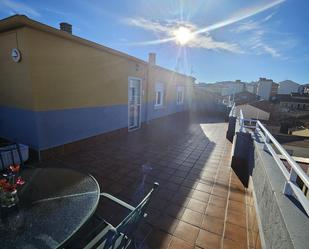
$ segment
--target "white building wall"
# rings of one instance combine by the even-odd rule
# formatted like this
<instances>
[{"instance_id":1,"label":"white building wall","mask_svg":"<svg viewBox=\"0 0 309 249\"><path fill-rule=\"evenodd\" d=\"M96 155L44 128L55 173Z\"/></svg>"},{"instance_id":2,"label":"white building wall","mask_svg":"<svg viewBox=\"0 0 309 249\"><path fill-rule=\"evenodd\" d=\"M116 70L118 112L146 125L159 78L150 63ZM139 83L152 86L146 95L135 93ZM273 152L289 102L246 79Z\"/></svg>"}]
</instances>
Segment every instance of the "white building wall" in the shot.
<instances>
[{"instance_id":1,"label":"white building wall","mask_svg":"<svg viewBox=\"0 0 309 249\"><path fill-rule=\"evenodd\" d=\"M244 104L246 105L242 105L236 106L236 112L239 117L240 109L241 109L243 113L244 118L249 119L250 119L269 120L270 116L270 113L266 112L248 104Z\"/></svg>"},{"instance_id":2,"label":"white building wall","mask_svg":"<svg viewBox=\"0 0 309 249\"><path fill-rule=\"evenodd\" d=\"M258 83L257 91L257 95L261 97L261 99L268 100L269 100L271 92L272 83L274 83L270 80L259 80Z\"/></svg>"},{"instance_id":3,"label":"white building wall","mask_svg":"<svg viewBox=\"0 0 309 249\"><path fill-rule=\"evenodd\" d=\"M298 92L298 89L300 85L295 82L288 80L284 81L283 81L279 83L278 94L289 94L293 92Z\"/></svg>"},{"instance_id":4,"label":"white building wall","mask_svg":"<svg viewBox=\"0 0 309 249\"><path fill-rule=\"evenodd\" d=\"M251 93L256 94L256 86L252 84L247 84L246 86L246 90Z\"/></svg>"},{"instance_id":5,"label":"white building wall","mask_svg":"<svg viewBox=\"0 0 309 249\"><path fill-rule=\"evenodd\" d=\"M224 88L222 88L221 96L222 94L222 96L226 96L236 94L244 91L244 85L240 83L236 83L232 82L228 84L225 84Z\"/></svg>"}]
</instances>

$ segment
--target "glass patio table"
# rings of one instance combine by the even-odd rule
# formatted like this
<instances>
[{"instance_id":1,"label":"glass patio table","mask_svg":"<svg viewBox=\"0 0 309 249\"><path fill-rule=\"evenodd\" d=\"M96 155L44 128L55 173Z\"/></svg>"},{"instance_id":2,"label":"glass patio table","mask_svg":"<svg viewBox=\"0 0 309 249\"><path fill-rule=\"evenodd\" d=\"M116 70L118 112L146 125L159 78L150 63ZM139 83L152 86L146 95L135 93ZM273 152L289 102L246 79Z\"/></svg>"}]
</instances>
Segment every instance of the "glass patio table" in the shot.
<instances>
[{"instance_id":1,"label":"glass patio table","mask_svg":"<svg viewBox=\"0 0 309 249\"><path fill-rule=\"evenodd\" d=\"M39 168L35 169L28 169L21 172L22 177L26 182L18 192L19 200L18 206L8 209L1 208L0 215L0 248L4 249L8 248L13 249L50 249L61 248L82 226L93 214L97 207L99 201L100 189L96 180L90 175L86 175L74 170L57 168Z\"/></svg>"}]
</instances>

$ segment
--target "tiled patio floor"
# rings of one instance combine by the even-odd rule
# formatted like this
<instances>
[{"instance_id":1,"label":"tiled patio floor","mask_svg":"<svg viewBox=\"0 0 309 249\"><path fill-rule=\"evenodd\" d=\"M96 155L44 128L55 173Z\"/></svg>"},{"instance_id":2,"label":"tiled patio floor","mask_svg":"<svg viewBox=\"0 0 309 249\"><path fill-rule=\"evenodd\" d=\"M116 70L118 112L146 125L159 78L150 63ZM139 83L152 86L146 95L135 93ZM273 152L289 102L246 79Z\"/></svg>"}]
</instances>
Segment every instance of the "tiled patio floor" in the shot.
<instances>
[{"instance_id":1,"label":"tiled patio floor","mask_svg":"<svg viewBox=\"0 0 309 249\"><path fill-rule=\"evenodd\" d=\"M148 209L148 216L142 223L136 233L137 244L139 248L163 249L208 248L214 249L219 248L252 248L254 243L249 243L247 239L247 223L245 190L230 166L231 160L231 143L224 137L228 125L218 118L205 118L179 115L176 117L154 121L149 126L95 146L90 146L81 152L43 163L41 166L61 166L74 168L93 174L98 181L102 191L110 193L135 205L151 187L154 181L159 182L160 186ZM104 217L108 216L112 224L122 219L123 211L102 202L97 211Z\"/></svg>"}]
</instances>

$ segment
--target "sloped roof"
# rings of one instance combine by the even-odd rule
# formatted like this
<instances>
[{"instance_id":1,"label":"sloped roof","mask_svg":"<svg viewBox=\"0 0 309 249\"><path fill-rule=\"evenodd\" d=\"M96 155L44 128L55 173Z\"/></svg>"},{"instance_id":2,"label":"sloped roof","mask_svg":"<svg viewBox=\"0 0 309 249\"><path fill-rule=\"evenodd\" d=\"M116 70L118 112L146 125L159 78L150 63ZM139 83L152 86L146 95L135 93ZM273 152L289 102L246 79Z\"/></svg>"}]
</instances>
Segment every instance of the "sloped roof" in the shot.
<instances>
[{"instance_id":1,"label":"sloped roof","mask_svg":"<svg viewBox=\"0 0 309 249\"><path fill-rule=\"evenodd\" d=\"M253 101L255 101L259 99L260 97L257 95L253 93L246 91L238 93L237 92L234 96L235 103L236 105L240 105L252 102Z\"/></svg>"},{"instance_id":2,"label":"sloped roof","mask_svg":"<svg viewBox=\"0 0 309 249\"><path fill-rule=\"evenodd\" d=\"M292 85L299 86L301 85L291 80L287 80L279 82L280 85L291 84Z\"/></svg>"},{"instance_id":3,"label":"sloped roof","mask_svg":"<svg viewBox=\"0 0 309 249\"><path fill-rule=\"evenodd\" d=\"M271 113L271 111L272 111L274 107L272 103L270 101L264 100L261 100L257 101L249 103L248 104L266 112Z\"/></svg>"},{"instance_id":4,"label":"sloped roof","mask_svg":"<svg viewBox=\"0 0 309 249\"><path fill-rule=\"evenodd\" d=\"M288 102L305 103L309 103L309 95L292 94L277 94L276 96L279 102Z\"/></svg>"}]
</instances>

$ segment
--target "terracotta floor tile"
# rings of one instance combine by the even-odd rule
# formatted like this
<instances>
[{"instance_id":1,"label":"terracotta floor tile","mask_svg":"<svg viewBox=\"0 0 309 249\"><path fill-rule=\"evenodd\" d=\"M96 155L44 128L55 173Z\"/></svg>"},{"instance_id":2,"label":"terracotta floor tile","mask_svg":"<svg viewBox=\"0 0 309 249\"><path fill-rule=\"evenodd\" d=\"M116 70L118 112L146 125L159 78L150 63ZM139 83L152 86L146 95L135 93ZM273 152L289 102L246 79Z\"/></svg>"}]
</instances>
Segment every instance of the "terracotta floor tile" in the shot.
<instances>
[{"instance_id":1,"label":"terracotta floor tile","mask_svg":"<svg viewBox=\"0 0 309 249\"><path fill-rule=\"evenodd\" d=\"M236 201L230 200L228 206L228 210L244 215L246 215L246 207L245 203Z\"/></svg>"},{"instance_id":2,"label":"terracotta floor tile","mask_svg":"<svg viewBox=\"0 0 309 249\"><path fill-rule=\"evenodd\" d=\"M226 223L225 232L225 233L224 237L231 240L236 241L245 245L247 244L247 232L244 228L230 223Z\"/></svg>"},{"instance_id":3,"label":"terracotta floor tile","mask_svg":"<svg viewBox=\"0 0 309 249\"><path fill-rule=\"evenodd\" d=\"M212 173L212 176L203 174L200 178L201 178L201 182L205 183L203 184L208 184L210 185L214 183L215 181L215 177L214 179L215 173Z\"/></svg>"},{"instance_id":4,"label":"terracotta floor tile","mask_svg":"<svg viewBox=\"0 0 309 249\"><path fill-rule=\"evenodd\" d=\"M204 202L202 202L198 200L192 198L192 200L191 198L187 206L187 208L188 208L192 210L200 213L204 213L206 209L207 204Z\"/></svg>"},{"instance_id":5,"label":"terracotta floor tile","mask_svg":"<svg viewBox=\"0 0 309 249\"><path fill-rule=\"evenodd\" d=\"M196 190L202 191L204 192L211 193L212 189L212 186L206 184L200 183L198 183L196 187Z\"/></svg>"},{"instance_id":6,"label":"terracotta floor tile","mask_svg":"<svg viewBox=\"0 0 309 249\"><path fill-rule=\"evenodd\" d=\"M192 195L192 199L193 198L206 203L208 202L210 195L209 193L203 192L201 191L195 190Z\"/></svg>"},{"instance_id":7,"label":"terracotta floor tile","mask_svg":"<svg viewBox=\"0 0 309 249\"><path fill-rule=\"evenodd\" d=\"M184 180L184 178L183 177L179 177L175 176L171 178L170 181L171 182L177 184L181 184Z\"/></svg>"},{"instance_id":8,"label":"terracotta floor tile","mask_svg":"<svg viewBox=\"0 0 309 249\"><path fill-rule=\"evenodd\" d=\"M241 193L237 191L238 192L230 192L229 199L231 200L240 202L245 203L245 194Z\"/></svg>"},{"instance_id":9,"label":"terracotta floor tile","mask_svg":"<svg viewBox=\"0 0 309 249\"><path fill-rule=\"evenodd\" d=\"M201 213L193 211L189 209L185 209L183 216L182 215L181 220L191 224L195 226L200 227L202 220L203 215Z\"/></svg>"},{"instance_id":10,"label":"terracotta floor tile","mask_svg":"<svg viewBox=\"0 0 309 249\"><path fill-rule=\"evenodd\" d=\"M169 190L169 191L173 191L174 192L178 190L180 186L177 184L170 182L169 182L163 186Z\"/></svg>"},{"instance_id":11,"label":"terracotta floor tile","mask_svg":"<svg viewBox=\"0 0 309 249\"><path fill-rule=\"evenodd\" d=\"M145 219L145 220L153 224L157 219L160 215L161 214L159 210L153 209L149 207L148 206L146 213L147 211L147 215Z\"/></svg>"},{"instance_id":12,"label":"terracotta floor tile","mask_svg":"<svg viewBox=\"0 0 309 249\"><path fill-rule=\"evenodd\" d=\"M194 192L194 189L186 187L181 185L181 186L177 191L178 194L181 195L185 196L186 197L191 197Z\"/></svg>"},{"instance_id":13,"label":"terracotta floor tile","mask_svg":"<svg viewBox=\"0 0 309 249\"><path fill-rule=\"evenodd\" d=\"M256 241L255 248L256 249L262 249L261 241L259 236L258 236Z\"/></svg>"},{"instance_id":14,"label":"terracotta floor tile","mask_svg":"<svg viewBox=\"0 0 309 249\"><path fill-rule=\"evenodd\" d=\"M185 179L182 183L181 185L189 188L195 189L195 188L198 183L194 180Z\"/></svg>"},{"instance_id":15,"label":"terracotta floor tile","mask_svg":"<svg viewBox=\"0 0 309 249\"><path fill-rule=\"evenodd\" d=\"M223 208L225 208L227 203L227 198L219 197L220 196L211 195L209 200L209 204L217 206Z\"/></svg>"},{"instance_id":16,"label":"terracotta floor tile","mask_svg":"<svg viewBox=\"0 0 309 249\"><path fill-rule=\"evenodd\" d=\"M181 206L186 207L190 199L186 194L176 194L171 200L172 203L177 204Z\"/></svg>"},{"instance_id":17,"label":"terracotta floor tile","mask_svg":"<svg viewBox=\"0 0 309 249\"><path fill-rule=\"evenodd\" d=\"M224 239L223 242L223 249L247 249L247 246L243 246L245 245L243 243L239 243L239 242L227 239Z\"/></svg>"},{"instance_id":18,"label":"terracotta floor tile","mask_svg":"<svg viewBox=\"0 0 309 249\"><path fill-rule=\"evenodd\" d=\"M200 175L192 174L187 174L185 178L187 180L196 182L197 181L201 178Z\"/></svg>"},{"instance_id":19,"label":"terracotta floor tile","mask_svg":"<svg viewBox=\"0 0 309 249\"><path fill-rule=\"evenodd\" d=\"M146 239L145 243L147 248L156 249L167 249L171 241L172 236L166 233L159 230L154 230Z\"/></svg>"},{"instance_id":20,"label":"terracotta floor tile","mask_svg":"<svg viewBox=\"0 0 309 249\"><path fill-rule=\"evenodd\" d=\"M182 170L178 170L172 175L185 178L187 176L188 172Z\"/></svg>"},{"instance_id":21,"label":"terracotta floor tile","mask_svg":"<svg viewBox=\"0 0 309 249\"><path fill-rule=\"evenodd\" d=\"M222 134L226 134L227 124L222 122L222 119L214 119L210 117L184 116L172 115L167 118L153 120L147 125L136 131L115 136L107 136L102 142L99 138L95 144L89 143L83 151L55 159L63 165L67 165L83 172L92 174L98 181L104 192L110 192L134 205L143 198L137 194L142 189L145 194L151 189L153 181L158 181L160 185L158 193L153 199L147 210L148 215L144 222L145 229L139 228L138 240L142 241L146 237L144 248L153 249L200 248L217 248L224 218L228 192L228 185L231 177L229 214L226 232L226 240L225 247L242 244L243 237L232 229L233 223L237 225L243 221L238 215L242 214L245 192L244 188L237 176L231 169L231 156L232 146ZM110 209L110 215L114 217L119 216L118 209ZM144 164L148 164L153 168L148 171L142 168ZM98 211L106 211L106 206L99 204ZM206 230L200 230L197 226L202 226ZM40 165L44 167L49 162L45 162ZM241 227L237 227L239 231L243 231ZM177 221L182 219L186 221Z\"/></svg>"},{"instance_id":22,"label":"terracotta floor tile","mask_svg":"<svg viewBox=\"0 0 309 249\"><path fill-rule=\"evenodd\" d=\"M206 210L205 214L211 216L218 218L224 219L225 217L225 208L223 208L213 205L209 204L206 209Z\"/></svg>"},{"instance_id":23,"label":"terracotta floor tile","mask_svg":"<svg viewBox=\"0 0 309 249\"><path fill-rule=\"evenodd\" d=\"M248 234L247 232L249 246L252 248L256 247L256 242L259 238L259 233L255 232L251 230L248 230Z\"/></svg>"},{"instance_id":24,"label":"terracotta floor tile","mask_svg":"<svg viewBox=\"0 0 309 249\"><path fill-rule=\"evenodd\" d=\"M166 174L162 172L157 176L159 182L161 182L168 181L168 180L171 176L171 174Z\"/></svg>"},{"instance_id":25,"label":"terracotta floor tile","mask_svg":"<svg viewBox=\"0 0 309 249\"><path fill-rule=\"evenodd\" d=\"M196 227L187 223L180 221L173 235L187 242L191 245L194 245L195 242L199 232L199 229Z\"/></svg>"},{"instance_id":26,"label":"terracotta floor tile","mask_svg":"<svg viewBox=\"0 0 309 249\"><path fill-rule=\"evenodd\" d=\"M236 184L232 181L230 185L230 191L233 192L239 192L243 194L247 193L246 192L246 189L245 188L242 184L240 185L241 184Z\"/></svg>"},{"instance_id":27,"label":"terracotta floor tile","mask_svg":"<svg viewBox=\"0 0 309 249\"><path fill-rule=\"evenodd\" d=\"M160 189L158 193L156 193L156 195L157 197L167 201L171 200L174 197L175 193L175 192L167 190L168 189Z\"/></svg>"},{"instance_id":28,"label":"terracotta floor tile","mask_svg":"<svg viewBox=\"0 0 309 249\"><path fill-rule=\"evenodd\" d=\"M149 207L152 207L150 208L155 209L159 211L165 210L166 207L168 203L168 201L161 198L155 197L154 197L152 201L149 203Z\"/></svg>"},{"instance_id":29,"label":"terracotta floor tile","mask_svg":"<svg viewBox=\"0 0 309 249\"><path fill-rule=\"evenodd\" d=\"M221 249L221 236L219 236L217 235L201 229L199 232L198 237L196 243L196 245L202 248L207 249Z\"/></svg>"},{"instance_id":30,"label":"terracotta floor tile","mask_svg":"<svg viewBox=\"0 0 309 249\"><path fill-rule=\"evenodd\" d=\"M156 227L163 231L167 232L168 233L173 234L179 222L179 220L175 218L168 215L162 215L158 217L156 222L155 223Z\"/></svg>"},{"instance_id":31,"label":"terracotta floor tile","mask_svg":"<svg viewBox=\"0 0 309 249\"><path fill-rule=\"evenodd\" d=\"M225 198L226 196L227 198L228 193L228 189L214 187L214 190L213 188L212 194L217 196Z\"/></svg>"},{"instance_id":32,"label":"terracotta floor tile","mask_svg":"<svg viewBox=\"0 0 309 249\"><path fill-rule=\"evenodd\" d=\"M193 249L194 247L195 246L191 245L188 243L176 237L173 237L171 241L170 246L169 245L168 249Z\"/></svg>"},{"instance_id":33,"label":"terracotta floor tile","mask_svg":"<svg viewBox=\"0 0 309 249\"><path fill-rule=\"evenodd\" d=\"M237 226L246 227L246 216L241 213L238 213L228 210L227 215L227 222L237 225Z\"/></svg>"},{"instance_id":34,"label":"terracotta floor tile","mask_svg":"<svg viewBox=\"0 0 309 249\"><path fill-rule=\"evenodd\" d=\"M152 232L153 228L153 226L152 226L146 222L144 221L142 221L138 226L136 230L135 230L133 235L136 240L140 241L144 241L147 236Z\"/></svg>"},{"instance_id":35,"label":"terracotta floor tile","mask_svg":"<svg viewBox=\"0 0 309 249\"><path fill-rule=\"evenodd\" d=\"M165 212L165 213L173 217L179 218L182 217L182 216L184 212L185 208L179 205L178 205L171 203L166 207Z\"/></svg>"},{"instance_id":36,"label":"terracotta floor tile","mask_svg":"<svg viewBox=\"0 0 309 249\"><path fill-rule=\"evenodd\" d=\"M214 217L206 215L205 215L202 223L201 228L208 231L219 235L222 236L223 232L224 225L224 221L225 220Z\"/></svg>"}]
</instances>

